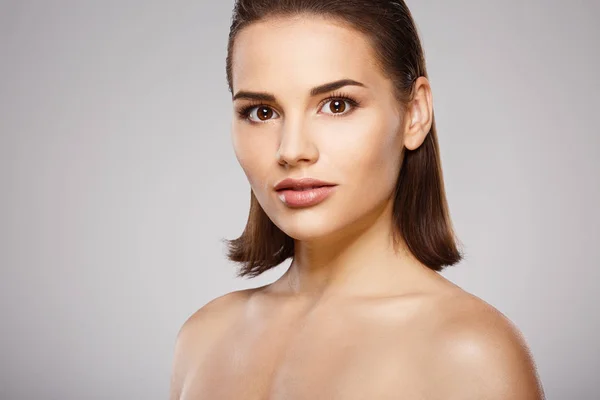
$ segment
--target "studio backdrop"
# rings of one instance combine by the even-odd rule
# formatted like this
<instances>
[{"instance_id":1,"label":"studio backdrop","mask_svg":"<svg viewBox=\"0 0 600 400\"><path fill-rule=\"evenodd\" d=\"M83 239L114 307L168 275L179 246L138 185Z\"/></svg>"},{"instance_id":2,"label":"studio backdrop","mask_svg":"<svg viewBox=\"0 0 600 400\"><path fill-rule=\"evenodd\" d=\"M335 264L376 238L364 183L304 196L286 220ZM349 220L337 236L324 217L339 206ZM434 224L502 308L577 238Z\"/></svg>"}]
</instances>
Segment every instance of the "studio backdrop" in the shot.
<instances>
[{"instance_id":1,"label":"studio backdrop","mask_svg":"<svg viewBox=\"0 0 600 400\"><path fill-rule=\"evenodd\" d=\"M237 266L226 260L222 238L237 238L246 223L250 188L233 152L230 139L232 105L225 78L225 54L233 1L35 0L0 0L0 400L62 399L167 399L175 336L187 317L210 300L233 290L263 285L278 278L290 261L251 281L234 277ZM548 399L591 400L600 398L597 372L600 368L600 288L600 133L596 124L600 102L600 5L599 1L509 0L501 2L476 0L407 0L422 36L432 90L448 203L457 234L464 246L465 260L442 273L452 281L496 307L514 321L530 344Z\"/></svg>"}]
</instances>

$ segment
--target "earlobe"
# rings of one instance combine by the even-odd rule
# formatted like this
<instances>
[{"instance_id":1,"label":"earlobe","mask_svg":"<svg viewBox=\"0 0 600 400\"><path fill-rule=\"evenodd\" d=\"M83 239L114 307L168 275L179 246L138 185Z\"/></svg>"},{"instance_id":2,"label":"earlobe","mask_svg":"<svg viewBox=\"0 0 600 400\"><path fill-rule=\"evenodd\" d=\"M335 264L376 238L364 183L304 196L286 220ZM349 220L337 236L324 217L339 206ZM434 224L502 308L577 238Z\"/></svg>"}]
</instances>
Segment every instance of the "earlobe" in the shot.
<instances>
[{"instance_id":1,"label":"earlobe","mask_svg":"<svg viewBox=\"0 0 600 400\"><path fill-rule=\"evenodd\" d=\"M418 148L425 140L427 136L429 131L422 128L418 128L420 129L415 130L411 133L407 131L405 134L404 145L408 150L414 150Z\"/></svg>"},{"instance_id":2,"label":"earlobe","mask_svg":"<svg viewBox=\"0 0 600 400\"><path fill-rule=\"evenodd\" d=\"M420 146L424 141L430 130L432 125L432 98L430 86L427 78L421 76L415 82L414 95L407 109L407 125L404 132L404 146L410 150L414 150Z\"/></svg>"}]
</instances>

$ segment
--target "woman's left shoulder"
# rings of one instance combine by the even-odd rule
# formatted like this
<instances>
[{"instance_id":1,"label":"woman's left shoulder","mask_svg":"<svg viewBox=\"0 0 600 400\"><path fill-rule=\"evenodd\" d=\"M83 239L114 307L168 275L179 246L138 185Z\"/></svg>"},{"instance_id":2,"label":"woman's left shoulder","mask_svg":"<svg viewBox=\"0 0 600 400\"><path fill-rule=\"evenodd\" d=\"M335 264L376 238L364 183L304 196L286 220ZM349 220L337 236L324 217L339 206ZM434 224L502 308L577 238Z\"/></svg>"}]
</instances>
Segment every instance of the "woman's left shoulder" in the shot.
<instances>
[{"instance_id":1,"label":"woman's left shoulder","mask_svg":"<svg viewBox=\"0 0 600 400\"><path fill-rule=\"evenodd\" d=\"M430 347L440 356L432 367L443 377L448 386L443 388L456 394L456 398L517 399L543 399L543 392L532 354L522 333L510 319L496 308L475 295L459 290L438 300L438 318ZM471 397L476 393L481 397Z\"/></svg>"},{"instance_id":2,"label":"woman's left shoulder","mask_svg":"<svg viewBox=\"0 0 600 400\"><path fill-rule=\"evenodd\" d=\"M527 349L523 334L518 328L508 317L493 306L480 298L465 291L456 291L451 294L447 294L437 299L438 321L436 328L436 336L441 340L440 344L455 347L459 351L467 343L472 350L481 346L481 350L487 353L485 347L490 346L489 350L516 351Z\"/></svg>"}]
</instances>

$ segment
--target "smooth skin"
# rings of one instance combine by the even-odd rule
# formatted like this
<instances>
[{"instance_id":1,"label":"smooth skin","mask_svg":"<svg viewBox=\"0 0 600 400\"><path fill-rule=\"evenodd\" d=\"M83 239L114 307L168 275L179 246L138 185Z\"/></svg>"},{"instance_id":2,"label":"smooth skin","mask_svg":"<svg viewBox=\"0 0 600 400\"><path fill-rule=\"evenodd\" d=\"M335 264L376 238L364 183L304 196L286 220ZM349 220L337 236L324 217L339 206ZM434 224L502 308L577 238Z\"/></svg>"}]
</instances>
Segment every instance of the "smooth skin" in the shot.
<instances>
[{"instance_id":1,"label":"smooth skin","mask_svg":"<svg viewBox=\"0 0 600 400\"><path fill-rule=\"evenodd\" d=\"M489 304L467 292L414 259L403 243L396 250L392 244L392 196L401 161L402 148L417 149L423 142L432 124L433 99L427 78L417 78L413 100L404 107L394 98L390 79L377 66L374 52L363 35L344 23L311 15L264 20L246 27L236 38L233 56L233 104L232 141L235 153L261 206L277 226L296 240L295 257L287 271L271 285L228 293L209 302L186 320L177 337L171 387L171 399L316 400L320 399L535 400L544 398L534 362L522 334L510 320ZM301 209L287 207L278 197L272 186L285 178L311 177L338 184L334 194L318 205ZM311 96L311 88L346 79L360 82Z\"/></svg>"}]
</instances>

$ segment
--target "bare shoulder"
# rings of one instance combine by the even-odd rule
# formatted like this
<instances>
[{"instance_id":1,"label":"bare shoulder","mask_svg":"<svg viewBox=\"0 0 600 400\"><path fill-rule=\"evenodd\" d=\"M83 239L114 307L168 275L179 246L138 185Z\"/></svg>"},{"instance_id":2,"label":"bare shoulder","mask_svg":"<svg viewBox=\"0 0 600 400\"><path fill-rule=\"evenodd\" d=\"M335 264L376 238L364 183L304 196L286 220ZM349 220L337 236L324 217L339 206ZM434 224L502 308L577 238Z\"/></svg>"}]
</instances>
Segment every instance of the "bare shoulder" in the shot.
<instances>
[{"instance_id":1,"label":"bare shoulder","mask_svg":"<svg viewBox=\"0 0 600 400\"><path fill-rule=\"evenodd\" d=\"M533 358L522 333L511 320L494 307L481 299L467 292L459 291L441 300L439 311L439 322L432 337L431 348L435 356L430 366L433 375L438 383L437 387L445 399L486 399L541 400L545 398Z\"/></svg>"},{"instance_id":2,"label":"bare shoulder","mask_svg":"<svg viewBox=\"0 0 600 400\"><path fill-rule=\"evenodd\" d=\"M191 335L195 337L198 333L205 337L212 329L217 329L223 324L227 323L241 307L245 304L247 300L257 288L233 291L215 298L210 301L193 313L183 324L178 334L178 340L185 340Z\"/></svg>"},{"instance_id":3,"label":"bare shoulder","mask_svg":"<svg viewBox=\"0 0 600 400\"><path fill-rule=\"evenodd\" d=\"M170 399L179 399L180 394L187 374L197 361L201 359L221 333L231 325L236 317L252 294L261 288L254 288L233 291L213 299L200 308L187 318L181 327L176 338L171 378Z\"/></svg>"}]
</instances>

